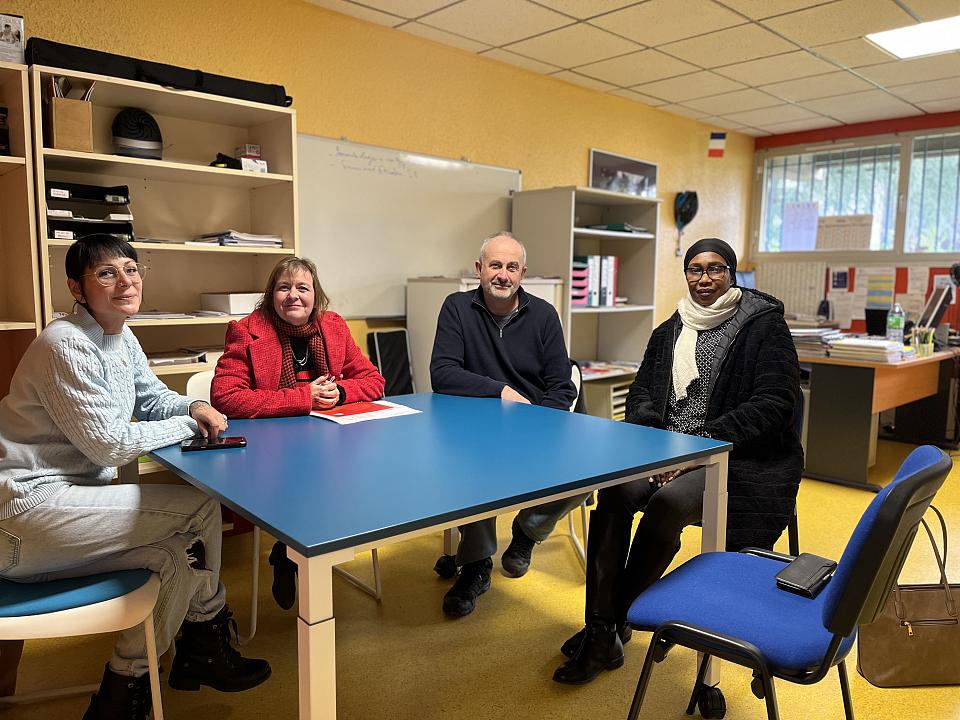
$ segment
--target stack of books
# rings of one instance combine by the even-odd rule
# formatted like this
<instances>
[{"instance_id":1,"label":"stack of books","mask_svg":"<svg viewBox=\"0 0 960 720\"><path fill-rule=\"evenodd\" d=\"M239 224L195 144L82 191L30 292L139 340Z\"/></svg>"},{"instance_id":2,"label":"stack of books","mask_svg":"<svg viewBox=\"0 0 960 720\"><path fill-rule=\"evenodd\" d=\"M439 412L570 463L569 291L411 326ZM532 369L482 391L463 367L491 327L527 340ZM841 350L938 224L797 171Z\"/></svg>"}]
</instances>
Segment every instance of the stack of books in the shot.
<instances>
[{"instance_id":1,"label":"stack of books","mask_svg":"<svg viewBox=\"0 0 960 720\"><path fill-rule=\"evenodd\" d=\"M585 255L574 256L571 275L571 306L592 307L614 306L617 302L618 276L618 257L611 255Z\"/></svg>"},{"instance_id":2,"label":"stack of books","mask_svg":"<svg viewBox=\"0 0 960 720\"><path fill-rule=\"evenodd\" d=\"M882 339L862 338L842 338L829 342L829 357L874 362L900 362L903 358L903 345L899 342Z\"/></svg>"},{"instance_id":3,"label":"stack of books","mask_svg":"<svg viewBox=\"0 0 960 720\"><path fill-rule=\"evenodd\" d=\"M830 342L844 338L842 333L838 329L825 328L814 328L804 329L791 327L791 333L798 353L809 356L826 357Z\"/></svg>"},{"instance_id":4,"label":"stack of books","mask_svg":"<svg viewBox=\"0 0 960 720\"><path fill-rule=\"evenodd\" d=\"M202 235L192 241L187 241L187 244L218 244L224 246L273 247L282 247L282 237L275 235L263 235L240 232L230 229L226 230Z\"/></svg>"},{"instance_id":5,"label":"stack of books","mask_svg":"<svg viewBox=\"0 0 960 720\"><path fill-rule=\"evenodd\" d=\"M603 361L589 360L580 362L582 377L584 381L635 374L639 368L639 363L630 361Z\"/></svg>"}]
</instances>

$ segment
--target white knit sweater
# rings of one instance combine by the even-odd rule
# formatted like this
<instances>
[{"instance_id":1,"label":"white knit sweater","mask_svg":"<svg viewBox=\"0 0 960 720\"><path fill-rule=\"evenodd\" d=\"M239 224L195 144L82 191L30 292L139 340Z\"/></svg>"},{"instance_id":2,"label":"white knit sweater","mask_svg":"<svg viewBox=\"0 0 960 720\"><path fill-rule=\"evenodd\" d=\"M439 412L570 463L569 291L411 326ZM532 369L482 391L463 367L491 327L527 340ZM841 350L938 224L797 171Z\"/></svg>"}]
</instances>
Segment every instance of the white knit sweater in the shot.
<instances>
[{"instance_id":1,"label":"white knit sweater","mask_svg":"<svg viewBox=\"0 0 960 720\"><path fill-rule=\"evenodd\" d=\"M116 467L135 460L142 454L196 435L197 425L188 414L191 400L168 389L150 370L145 356L134 334L126 326L120 335L104 335L101 325L82 307L74 315L52 322L28 348L12 378L10 392L0 403L0 521L34 507L68 484L109 485Z\"/></svg>"}]
</instances>

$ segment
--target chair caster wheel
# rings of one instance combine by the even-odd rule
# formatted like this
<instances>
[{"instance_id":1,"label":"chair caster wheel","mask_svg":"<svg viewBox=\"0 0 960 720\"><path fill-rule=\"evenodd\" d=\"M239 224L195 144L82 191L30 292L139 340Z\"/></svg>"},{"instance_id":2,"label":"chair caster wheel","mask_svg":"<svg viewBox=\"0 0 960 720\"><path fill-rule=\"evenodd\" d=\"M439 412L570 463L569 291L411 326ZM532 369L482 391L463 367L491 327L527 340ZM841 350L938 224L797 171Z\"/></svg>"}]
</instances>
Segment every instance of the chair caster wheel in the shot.
<instances>
[{"instance_id":1,"label":"chair caster wheel","mask_svg":"<svg viewBox=\"0 0 960 720\"><path fill-rule=\"evenodd\" d=\"M697 704L701 717L705 719L715 719L720 720L725 716L726 708L725 699L722 692L719 687L712 687L706 686L701 689Z\"/></svg>"},{"instance_id":2,"label":"chair caster wheel","mask_svg":"<svg viewBox=\"0 0 960 720\"><path fill-rule=\"evenodd\" d=\"M761 676L754 676L751 682L750 686L753 693L757 699L764 699L765 695L764 686Z\"/></svg>"},{"instance_id":3,"label":"chair caster wheel","mask_svg":"<svg viewBox=\"0 0 960 720\"><path fill-rule=\"evenodd\" d=\"M655 663L659 663L666 659L667 656L670 651L675 645L675 643L664 640L660 640L654 649L653 654L653 660Z\"/></svg>"},{"instance_id":4,"label":"chair caster wheel","mask_svg":"<svg viewBox=\"0 0 960 720\"><path fill-rule=\"evenodd\" d=\"M451 579L456 576L457 572L456 557L449 555L442 555L437 560L433 569L442 578L447 579Z\"/></svg>"}]
</instances>

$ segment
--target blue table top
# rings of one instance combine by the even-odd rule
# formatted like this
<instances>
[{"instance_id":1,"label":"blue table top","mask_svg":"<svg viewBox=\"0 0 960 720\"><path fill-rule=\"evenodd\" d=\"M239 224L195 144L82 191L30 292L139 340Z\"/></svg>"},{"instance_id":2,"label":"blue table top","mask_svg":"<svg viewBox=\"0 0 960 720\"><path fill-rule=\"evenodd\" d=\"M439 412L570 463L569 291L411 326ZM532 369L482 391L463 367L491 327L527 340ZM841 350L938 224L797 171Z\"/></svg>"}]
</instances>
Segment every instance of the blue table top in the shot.
<instances>
[{"instance_id":1,"label":"blue table top","mask_svg":"<svg viewBox=\"0 0 960 720\"><path fill-rule=\"evenodd\" d=\"M602 482L730 450L730 443L652 429L564 411L485 398L468 398L434 394L417 394L389 398L423 413L342 426L314 416L230 421L229 434L246 436L247 448L183 453L176 444L153 452L151 457L308 557L363 544Z\"/></svg>"}]
</instances>

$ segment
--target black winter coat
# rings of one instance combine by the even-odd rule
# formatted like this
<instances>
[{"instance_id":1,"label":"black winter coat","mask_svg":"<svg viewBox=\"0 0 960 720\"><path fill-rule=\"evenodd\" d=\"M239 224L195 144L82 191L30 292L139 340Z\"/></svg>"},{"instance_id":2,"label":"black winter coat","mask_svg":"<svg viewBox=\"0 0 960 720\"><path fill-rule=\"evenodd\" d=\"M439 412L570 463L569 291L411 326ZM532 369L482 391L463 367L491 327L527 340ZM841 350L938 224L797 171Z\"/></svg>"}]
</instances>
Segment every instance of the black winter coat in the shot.
<instances>
[{"instance_id":1,"label":"black winter coat","mask_svg":"<svg viewBox=\"0 0 960 720\"><path fill-rule=\"evenodd\" d=\"M793 422L800 395L798 361L795 346L783 316L783 304L775 298L755 290L744 289L738 312L726 328L712 367L708 407L703 429L706 436L733 443L728 466L728 511L727 550L736 550L750 546L771 548L792 515L803 466L803 453ZM626 421L665 429L671 385L674 347L682 326L677 312L653 331L639 371L626 399Z\"/></svg>"}]
</instances>

